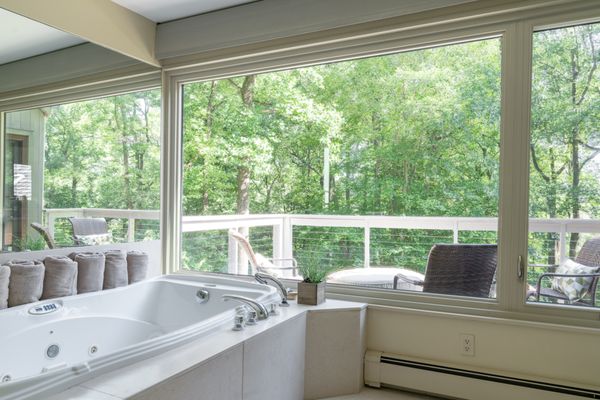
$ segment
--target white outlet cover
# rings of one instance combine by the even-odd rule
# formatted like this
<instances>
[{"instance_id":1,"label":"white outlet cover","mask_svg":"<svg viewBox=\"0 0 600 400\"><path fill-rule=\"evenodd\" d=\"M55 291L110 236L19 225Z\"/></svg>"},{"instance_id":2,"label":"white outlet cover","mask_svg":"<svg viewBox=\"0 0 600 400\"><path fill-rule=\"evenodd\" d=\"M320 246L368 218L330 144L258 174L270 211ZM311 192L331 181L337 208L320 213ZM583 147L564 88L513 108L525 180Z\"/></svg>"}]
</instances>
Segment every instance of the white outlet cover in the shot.
<instances>
[{"instance_id":1,"label":"white outlet cover","mask_svg":"<svg viewBox=\"0 0 600 400\"><path fill-rule=\"evenodd\" d=\"M475 356L475 336L471 334L460 334L460 351L461 355L468 356Z\"/></svg>"}]
</instances>

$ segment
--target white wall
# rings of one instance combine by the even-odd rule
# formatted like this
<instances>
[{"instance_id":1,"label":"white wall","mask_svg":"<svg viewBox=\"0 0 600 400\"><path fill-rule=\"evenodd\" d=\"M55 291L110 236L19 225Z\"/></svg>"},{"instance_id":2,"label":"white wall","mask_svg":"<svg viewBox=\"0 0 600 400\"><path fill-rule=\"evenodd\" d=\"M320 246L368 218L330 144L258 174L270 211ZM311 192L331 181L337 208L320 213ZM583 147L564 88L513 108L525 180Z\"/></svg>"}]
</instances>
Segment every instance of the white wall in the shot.
<instances>
[{"instance_id":1,"label":"white wall","mask_svg":"<svg viewBox=\"0 0 600 400\"><path fill-rule=\"evenodd\" d=\"M367 315L367 349L397 354L409 359L420 360L448 366L537 380L543 380L554 383L599 390L598 365L600 358L600 330L489 318L375 306L370 306ZM460 333L475 335L475 357L460 355Z\"/></svg>"},{"instance_id":2,"label":"white wall","mask_svg":"<svg viewBox=\"0 0 600 400\"><path fill-rule=\"evenodd\" d=\"M27 159L28 158L27 164L32 166L32 171L31 181L32 185L32 197L27 203L27 225L29 233L34 233L29 226L32 222L42 222L43 194L43 157L38 156L44 153L44 148L45 126L46 118L42 110L38 109L20 111L6 114L5 130L7 134L26 136L28 139ZM0 177L3 187L4 177ZM2 197L0 204L3 204L4 199Z\"/></svg>"}]
</instances>

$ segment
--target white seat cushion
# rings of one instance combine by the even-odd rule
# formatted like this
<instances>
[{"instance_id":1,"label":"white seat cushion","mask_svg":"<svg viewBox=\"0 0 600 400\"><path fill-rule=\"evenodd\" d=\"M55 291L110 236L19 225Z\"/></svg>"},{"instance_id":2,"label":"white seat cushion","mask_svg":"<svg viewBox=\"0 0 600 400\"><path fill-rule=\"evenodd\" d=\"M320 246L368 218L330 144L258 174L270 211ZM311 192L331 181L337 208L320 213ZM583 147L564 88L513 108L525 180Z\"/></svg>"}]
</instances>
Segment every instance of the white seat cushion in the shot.
<instances>
[{"instance_id":1,"label":"white seat cushion","mask_svg":"<svg viewBox=\"0 0 600 400\"><path fill-rule=\"evenodd\" d=\"M389 267L372 267L370 268L358 268L346 269L332 273L328 276L327 281L329 283L344 284L358 286L385 288L393 288L394 277L400 273L412 280L423 280L424 276L418 272L409 269ZM398 289L413 290L421 291L423 287L400 281L398 283Z\"/></svg>"}]
</instances>

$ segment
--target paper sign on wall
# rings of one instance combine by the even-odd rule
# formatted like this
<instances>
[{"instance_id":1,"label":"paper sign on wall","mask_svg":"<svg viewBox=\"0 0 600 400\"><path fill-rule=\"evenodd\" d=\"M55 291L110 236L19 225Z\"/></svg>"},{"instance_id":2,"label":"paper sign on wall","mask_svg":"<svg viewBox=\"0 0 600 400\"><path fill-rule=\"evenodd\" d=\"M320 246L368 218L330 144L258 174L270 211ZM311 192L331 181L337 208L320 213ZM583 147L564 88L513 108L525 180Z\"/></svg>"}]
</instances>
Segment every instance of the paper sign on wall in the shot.
<instances>
[{"instance_id":1,"label":"paper sign on wall","mask_svg":"<svg viewBox=\"0 0 600 400\"><path fill-rule=\"evenodd\" d=\"M14 178L14 184L13 195L16 197L25 197L29 200L31 200L32 194L32 170L30 165L18 164L13 164Z\"/></svg>"}]
</instances>

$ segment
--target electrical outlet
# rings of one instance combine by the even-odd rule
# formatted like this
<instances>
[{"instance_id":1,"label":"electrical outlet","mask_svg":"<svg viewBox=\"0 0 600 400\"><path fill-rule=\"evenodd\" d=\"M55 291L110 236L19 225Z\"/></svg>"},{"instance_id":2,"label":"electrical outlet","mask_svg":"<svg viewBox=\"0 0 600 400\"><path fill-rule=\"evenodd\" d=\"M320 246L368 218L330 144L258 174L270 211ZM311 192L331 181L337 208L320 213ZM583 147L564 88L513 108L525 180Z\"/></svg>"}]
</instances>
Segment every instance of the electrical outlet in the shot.
<instances>
[{"instance_id":1,"label":"electrical outlet","mask_svg":"<svg viewBox=\"0 0 600 400\"><path fill-rule=\"evenodd\" d=\"M460 351L462 355L467 356L475 356L475 336L471 334L460 334Z\"/></svg>"}]
</instances>

